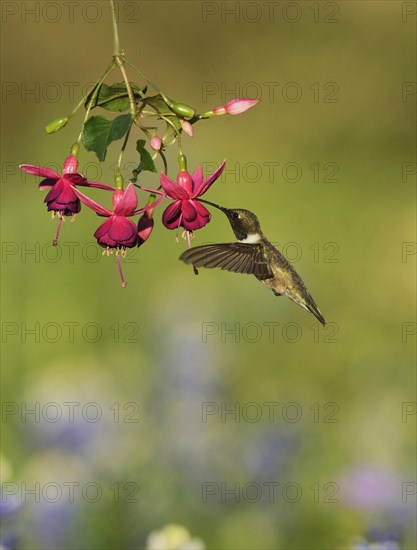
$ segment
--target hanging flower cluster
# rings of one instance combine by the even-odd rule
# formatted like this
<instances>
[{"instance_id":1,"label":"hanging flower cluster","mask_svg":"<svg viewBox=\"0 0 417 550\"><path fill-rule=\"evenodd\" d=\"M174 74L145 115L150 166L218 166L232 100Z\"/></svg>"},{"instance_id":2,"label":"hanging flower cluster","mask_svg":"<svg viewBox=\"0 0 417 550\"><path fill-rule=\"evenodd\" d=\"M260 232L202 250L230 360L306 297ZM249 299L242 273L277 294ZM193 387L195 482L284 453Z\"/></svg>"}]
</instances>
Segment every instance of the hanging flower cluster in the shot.
<instances>
[{"instance_id":1,"label":"hanging flower cluster","mask_svg":"<svg viewBox=\"0 0 417 550\"><path fill-rule=\"evenodd\" d=\"M201 114L187 104L173 101L127 59L119 44L115 14L113 9L114 52L113 60L103 74L70 114L53 120L46 128L47 133L54 133L64 128L72 117L83 106L86 112L80 133L63 165L62 175L48 168L23 163L20 168L28 174L43 177L38 188L49 191L44 200L53 217L58 217L58 225L53 243L57 245L62 222L69 216L72 222L81 210L81 203L106 220L95 230L94 237L107 254L114 252L118 255L118 264L122 285L126 285L122 271L121 260L127 249L143 245L150 237L154 224L153 214L161 201L169 201L162 214L162 224L169 229L178 231L181 226L189 247L194 232L204 227L211 220L211 214L199 199L221 175L225 167L225 161L209 176L205 178L200 165L190 175L182 145L182 134L194 137L194 124L202 120L225 114L235 115L243 113L258 103L257 99L237 98ZM114 186L88 180L77 171L79 147L82 143L86 150L94 152L101 163L105 161L109 144L122 139L122 144L117 163ZM141 158L137 167L130 175L123 177L121 163L124 152L133 134L133 128L139 129L145 139L136 139L136 150ZM113 209L103 206L80 191L79 187L100 189L112 192ZM165 154L167 147L174 144L178 147L179 171L174 179L168 176L168 164ZM158 172L155 163L158 156L162 164L159 187L154 189L143 186L142 181L144 172ZM129 81L126 70L128 66L139 74L146 84L141 87ZM104 81L118 67L124 80L107 86ZM109 119L101 115L90 115L96 107L112 113L123 113ZM145 198L143 206L139 207L137 191ZM147 120L153 120L155 125L148 125ZM153 95L148 93L148 88L153 89ZM141 215L137 222L131 219ZM151 151L146 148L147 140ZM124 187L124 179L129 181Z\"/></svg>"}]
</instances>

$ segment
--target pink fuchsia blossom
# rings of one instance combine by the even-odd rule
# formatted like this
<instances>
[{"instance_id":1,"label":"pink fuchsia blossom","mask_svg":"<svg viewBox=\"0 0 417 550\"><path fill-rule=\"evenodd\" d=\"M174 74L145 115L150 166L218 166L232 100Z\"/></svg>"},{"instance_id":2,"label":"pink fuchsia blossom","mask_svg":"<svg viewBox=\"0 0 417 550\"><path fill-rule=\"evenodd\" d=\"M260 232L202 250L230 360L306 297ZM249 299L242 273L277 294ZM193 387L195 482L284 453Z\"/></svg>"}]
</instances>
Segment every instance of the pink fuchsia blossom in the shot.
<instances>
[{"instance_id":1,"label":"pink fuchsia blossom","mask_svg":"<svg viewBox=\"0 0 417 550\"><path fill-rule=\"evenodd\" d=\"M74 190L76 186L80 186L91 187L114 191L113 187L97 182L88 181L85 177L77 172L78 164L78 158L74 155L69 155L65 160L61 175L49 168L25 164L20 165L21 170L32 175L45 178L39 183L39 190L50 189L44 200L47 205L47 210L58 214L59 219L57 233L55 238L53 244L57 245L61 223L64 216L73 216L79 212L81 208L81 203Z\"/></svg>"},{"instance_id":2,"label":"pink fuchsia blossom","mask_svg":"<svg viewBox=\"0 0 417 550\"><path fill-rule=\"evenodd\" d=\"M114 191L113 187L97 182L88 181L83 175L77 173L78 163L77 157L73 155L69 155L65 160L61 175L49 168L25 164L20 165L20 169L32 175L46 178L40 182L39 187L42 190L51 188L44 201L47 205L49 211L54 211L63 216L72 216L80 211L80 201L74 192L72 186L82 186L99 188L107 190Z\"/></svg>"},{"instance_id":3,"label":"pink fuchsia blossom","mask_svg":"<svg viewBox=\"0 0 417 550\"><path fill-rule=\"evenodd\" d=\"M162 197L155 202L137 210L138 201L135 189L133 184L130 182L125 190L115 190L112 197L113 205L112 211L104 207L88 197L76 189L74 191L79 199L87 206L101 216L109 218L96 230L94 235L97 239L99 245L106 248L113 248L122 250L136 246L137 242L137 226L130 218L153 208L165 197Z\"/></svg>"},{"instance_id":4,"label":"pink fuchsia blossom","mask_svg":"<svg viewBox=\"0 0 417 550\"><path fill-rule=\"evenodd\" d=\"M88 197L75 188L74 191L78 198L87 206L101 216L108 218L104 223L100 225L94 234L99 245L107 249L107 254L112 249L116 249L116 255L120 252L125 256L126 248L132 248L138 244L138 229L136 225L130 218L151 209L155 208L164 197L161 197L153 203L137 210L138 201L135 189L133 184L130 182L125 190L115 190L112 197L113 205L112 211L104 207ZM118 255L118 263L122 286L126 286L121 268L120 257Z\"/></svg>"},{"instance_id":5,"label":"pink fuchsia blossom","mask_svg":"<svg viewBox=\"0 0 417 550\"><path fill-rule=\"evenodd\" d=\"M160 179L160 183L164 191L166 196L174 200L165 210L162 217L163 224L169 229L176 229L181 226L188 232L200 229L206 225L211 219L211 214L197 199L204 194L221 175L225 167L225 160L217 170L204 180L203 173L200 165L191 176L186 170L181 170L178 175L176 183L161 172Z\"/></svg>"},{"instance_id":6,"label":"pink fuchsia blossom","mask_svg":"<svg viewBox=\"0 0 417 550\"><path fill-rule=\"evenodd\" d=\"M247 111L256 105L260 101L259 99L241 98L237 98L211 110L216 115L224 115L222 114L237 115L243 113Z\"/></svg>"}]
</instances>

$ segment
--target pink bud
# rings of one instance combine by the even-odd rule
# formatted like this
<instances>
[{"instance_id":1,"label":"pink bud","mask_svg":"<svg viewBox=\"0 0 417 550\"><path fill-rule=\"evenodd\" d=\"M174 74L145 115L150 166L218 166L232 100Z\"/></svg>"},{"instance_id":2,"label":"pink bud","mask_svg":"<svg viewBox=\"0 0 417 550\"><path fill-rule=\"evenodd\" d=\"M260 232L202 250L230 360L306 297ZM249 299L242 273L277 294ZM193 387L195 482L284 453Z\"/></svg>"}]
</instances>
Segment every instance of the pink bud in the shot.
<instances>
[{"instance_id":1,"label":"pink bud","mask_svg":"<svg viewBox=\"0 0 417 550\"><path fill-rule=\"evenodd\" d=\"M187 133L190 137L193 137L194 133L194 131L193 127L189 122L185 120L181 120L181 122L182 130Z\"/></svg>"},{"instance_id":2,"label":"pink bud","mask_svg":"<svg viewBox=\"0 0 417 550\"><path fill-rule=\"evenodd\" d=\"M151 139L150 144L151 148L156 151L158 151L161 149L162 143L161 139L157 136L156 135Z\"/></svg>"},{"instance_id":3,"label":"pink bud","mask_svg":"<svg viewBox=\"0 0 417 550\"><path fill-rule=\"evenodd\" d=\"M138 242L137 247L141 246L149 237L152 232L154 224L153 213L153 208L144 213L141 217L138 222Z\"/></svg>"},{"instance_id":4,"label":"pink bud","mask_svg":"<svg viewBox=\"0 0 417 550\"><path fill-rule=\"evenodd\" d=\"M257 104L261 100L257 99L241 98L237 98L230 101L225 104L215 108L212 110L215 115L221 115L226 114L233 115L237 115L245 112Z\"/></svg>"}]
</instances>

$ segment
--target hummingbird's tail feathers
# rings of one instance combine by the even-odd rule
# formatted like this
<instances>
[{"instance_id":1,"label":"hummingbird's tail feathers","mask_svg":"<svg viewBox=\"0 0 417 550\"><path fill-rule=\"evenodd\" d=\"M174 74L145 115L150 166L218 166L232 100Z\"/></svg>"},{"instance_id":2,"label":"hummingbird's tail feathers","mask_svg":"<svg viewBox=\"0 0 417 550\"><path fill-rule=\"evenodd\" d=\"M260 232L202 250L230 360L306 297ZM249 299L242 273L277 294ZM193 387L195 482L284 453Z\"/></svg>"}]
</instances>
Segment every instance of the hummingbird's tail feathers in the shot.
<instances>
[{"instance_id":1,"label":"hummingbird's tail feathers","mask_svg":"<svg viewBox=\"0 0 417 550\"><path fill-rule=\"evenodd\" d=\"M306 301L306 307L319 321L324 327L326 323L324 318L320 311L311 295L307 292Z\"/></svg>"},{"instance_id":2,"label":"hummingbird's tail feathers","mask_svg":"<svg viewBox=\"0 0 417 550\"><path fill-rule=\"evenodd\" d=\"M305 288L302 295L287 294L289 298L302 307L313 314L324 327L326 323L324 318L314 300Z\"/></svg>"}]
</instances>

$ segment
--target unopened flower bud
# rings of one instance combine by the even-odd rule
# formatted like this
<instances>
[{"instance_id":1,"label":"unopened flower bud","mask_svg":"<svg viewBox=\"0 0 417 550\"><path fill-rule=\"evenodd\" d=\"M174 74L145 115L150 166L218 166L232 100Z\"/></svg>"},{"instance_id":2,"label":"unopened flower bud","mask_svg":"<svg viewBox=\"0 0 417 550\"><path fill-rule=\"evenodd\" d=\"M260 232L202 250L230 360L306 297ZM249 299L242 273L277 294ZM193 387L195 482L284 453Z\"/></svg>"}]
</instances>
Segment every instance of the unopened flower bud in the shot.
<instances>
[{"instance_id":1,"label":"unopened flower bud","mask_svg":"<svg viewBox=\"0 0 417 550\"><path fill-rule=\"evenodd\" d=\"M152 232L154 226L154 222L153 215L154 210L153 208L143 213L138 222L138 240L137 247L141 246L149 237Z\"/></svg>"},{"instance_id":2,"label":"unopened flower bud","mask_svg":"<svg viewBox=\"0 0 417 550\"><path fill-rule=\"evenodd\" d=\"M61 117L54 120L47 125L45 129L48 134L54 133L65 127L69 119L66 117Z\"/></svg>"},{"instance_id":3,"label":"unopened flower bud","mask_svg":"<svg viewBox=\"0 0 417 550\"><path fill-rule=\"evenodd\" d=\"M172 111L180 117L191 118L195 115L196 111L188 105L183 103L178 103L173 101L161 92L161 96L164 101L169 107Z\"/></svg>"},{"instance_id":4,"label":"unopened flower bud","mask_svg":"<svg viewBox=\"0 0 417 550\"><path fill-rule=\"evenodd\" d=\"M181 124L182 130L186 133L191 137L193 137L194 133L194 131L193 127L189 122L185 120L181 120Z\"/></svg>"},{"instance_id":5,"label":"unopened flower bud","mask_svg":"<svg viewBox=\"0 0 417 550\"><path fill-rule=\"evenodd\" d=\"M169 105L173 112L178 115L178 116L187 118L191 118L195 115L196 111L191 107L185 104L181 103L171 103L173 104Z\"/></svg>"},{"instance_id":6,"label":"unopened flower bud","mask_svg":"<svg viewBox=\"0 0 417 550\"><path fill-rule=\"evenodd\" d=\"M245 112L257 104L261 100L257 99L241 98L236 98L220 106L213 109L212 112L215 115L221 115L226 114L233 115L237 115Z\"/></svg>"},{"instance_id":7,"label":"unopened flower bud","mask_svg":"<svg viewBox=\"0 0 417 550\"><path fill-rule=\"evenodd\" d=\"M162 146L162 142L160 138L156 135L151 139L150 144L151 148L155 151L159 151L160 150Z\"/></svg>"}]
</instances>

